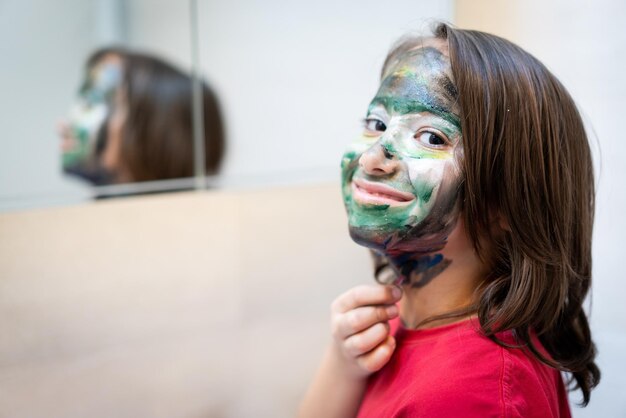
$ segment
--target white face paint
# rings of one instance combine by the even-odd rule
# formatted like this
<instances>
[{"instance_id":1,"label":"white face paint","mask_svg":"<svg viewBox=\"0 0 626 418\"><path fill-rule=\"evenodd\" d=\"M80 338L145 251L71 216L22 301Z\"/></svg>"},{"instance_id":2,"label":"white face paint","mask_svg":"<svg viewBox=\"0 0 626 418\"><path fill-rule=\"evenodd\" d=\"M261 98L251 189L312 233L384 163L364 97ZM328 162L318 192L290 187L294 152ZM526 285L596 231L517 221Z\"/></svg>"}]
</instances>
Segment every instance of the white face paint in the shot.
<instances>
[{"instance_id":1,"label":"white face paint","mask_svg":"<svg viewBox=\"0 0 626 418\"><path fill-rule=\"evenodd\" d=\"M67 170L79 166L93 156L98 134L110 111L111 103L117 89L121 84L122 78L122 59L115 55L108 55L93 67L87 76L75 103L70 110L67 120L61 127L63 168Z\"/></svg>"}]
</instances>

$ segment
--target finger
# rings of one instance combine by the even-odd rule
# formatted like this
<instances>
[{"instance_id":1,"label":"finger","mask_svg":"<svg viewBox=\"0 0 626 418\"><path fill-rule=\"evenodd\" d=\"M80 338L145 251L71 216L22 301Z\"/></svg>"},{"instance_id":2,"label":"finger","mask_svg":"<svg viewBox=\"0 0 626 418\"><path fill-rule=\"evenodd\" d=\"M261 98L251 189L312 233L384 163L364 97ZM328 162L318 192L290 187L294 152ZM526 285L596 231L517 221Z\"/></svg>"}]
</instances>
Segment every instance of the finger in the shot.
<instances>
[{"instance_id":1,"label":"finger","mask_svg":"<svg viewBox=\"0 0 626 418\"><path fill-rule=\"evenodd\" d=\"M386 339L389 334L389 325L386 323L378 323L363 331L347 338L344 342L344 348L349 355L357 357L364 354L372 350Z\"/></svg>"},{"instance_id":2,"label":"finger","mask_svg":"<svg viewBox=\"0 0 626 418\"><path fill-rule=\"evenodd\" d=\"M402 293L401 288L391 285L360 285L349 290L337 298L333 303L332 309L335 312L343 313L361 306L387 304L392 304L400 300Z\"/></svg>"},{"instance_id":3,"label":"finger","mask_svg":"<svg viewBox=\"0 0 626 418\"><path fill-rule=\"evenodd\" d=\"M386 322L398 316L399 313L397 305L381 305L377 306L372 306L358 307L343 314L337 315L334 326L333 335L339 339L343 339L360 332L372 326L377 323Z\"/></svg>"},{"instance_id":4,"label":"finger","mask_svg":"<svg viewBox=\"0 0 626 418\"><path fill-rule=\"evenodd\" d=\"M369 352L357 358L357 363L361 369L367 372L372 373L381 369L384 365L388 363L396 347L395 339L391 336L388 336L386 340Z\"/></svg>"}]
</instances>

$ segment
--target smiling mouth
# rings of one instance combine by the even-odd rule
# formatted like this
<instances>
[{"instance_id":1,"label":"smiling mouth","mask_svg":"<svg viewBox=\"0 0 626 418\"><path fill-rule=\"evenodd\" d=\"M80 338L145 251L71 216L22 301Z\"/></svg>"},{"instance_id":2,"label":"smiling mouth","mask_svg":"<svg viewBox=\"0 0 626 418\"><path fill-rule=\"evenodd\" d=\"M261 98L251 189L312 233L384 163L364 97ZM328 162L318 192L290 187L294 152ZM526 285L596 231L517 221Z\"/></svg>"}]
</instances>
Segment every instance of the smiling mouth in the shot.
<instances>
[{"instance_id":1,"label":"smiling mouth","mask_svg":"<svg viewBox=\"0 0 626 418\"><path fill-rule=\"evenodd\" d=\"M383 183L372 182L361 179L354 179L352 183L353 198L360 204L369 205L386 205L394 207L405 206L413 202L416 198L413 194L400 191Z\"/></svg>"}]
</instances>

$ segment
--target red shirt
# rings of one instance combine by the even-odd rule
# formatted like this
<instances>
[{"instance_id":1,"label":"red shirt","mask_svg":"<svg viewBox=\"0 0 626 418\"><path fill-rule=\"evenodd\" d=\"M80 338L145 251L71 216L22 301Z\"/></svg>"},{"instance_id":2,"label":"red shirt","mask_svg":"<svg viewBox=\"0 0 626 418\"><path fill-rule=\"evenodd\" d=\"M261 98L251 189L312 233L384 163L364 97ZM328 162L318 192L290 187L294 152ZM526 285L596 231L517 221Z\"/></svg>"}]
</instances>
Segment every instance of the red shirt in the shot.
<instances>
[{"instance_id":1,"label":"red shirt","mask_svg":"<svg viewBox=\"0 0 626 418\"><path fill-rule=\"evenodd\" d=\"M509 418L571 418L567 396L560 372L545 365L521 349L508 349L500 346L480 334L477 318L429 329L421 330L409 330L402 327L397 319L390 323L397 342L397 347L393 356L385 367L371 377L358 414L359 418L421 417L428 418L486 418L490 417ZM511 332L504 332L496 335L503 341L513 344L514 340Z\"/></svg>"}]
</instances>

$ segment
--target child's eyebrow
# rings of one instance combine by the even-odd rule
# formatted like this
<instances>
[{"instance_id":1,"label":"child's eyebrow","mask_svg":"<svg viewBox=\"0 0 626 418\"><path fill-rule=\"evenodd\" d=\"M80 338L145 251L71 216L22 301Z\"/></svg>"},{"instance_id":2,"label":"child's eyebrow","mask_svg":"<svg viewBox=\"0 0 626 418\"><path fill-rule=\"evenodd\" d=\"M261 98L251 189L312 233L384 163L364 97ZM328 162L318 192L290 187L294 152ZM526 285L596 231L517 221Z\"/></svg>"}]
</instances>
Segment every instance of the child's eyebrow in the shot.
<instances>
[{"instance_id":1,"label":"child's eyebrow","mask_svg":"<svg viewBox=\"0 0 626 418\"><path fill-rule=\"evenodd\" d=\"M436 115L454 125L457 129L461 129L460 121L459 117L448 109L444 107L432 104L424 103L423 101L400 97L380 96L376 96L372 101L367 111L369 111L378 106L382 106L390 113L394 113L402 115L411 113L428 112Z\"/></svg>"}]
</instances>

